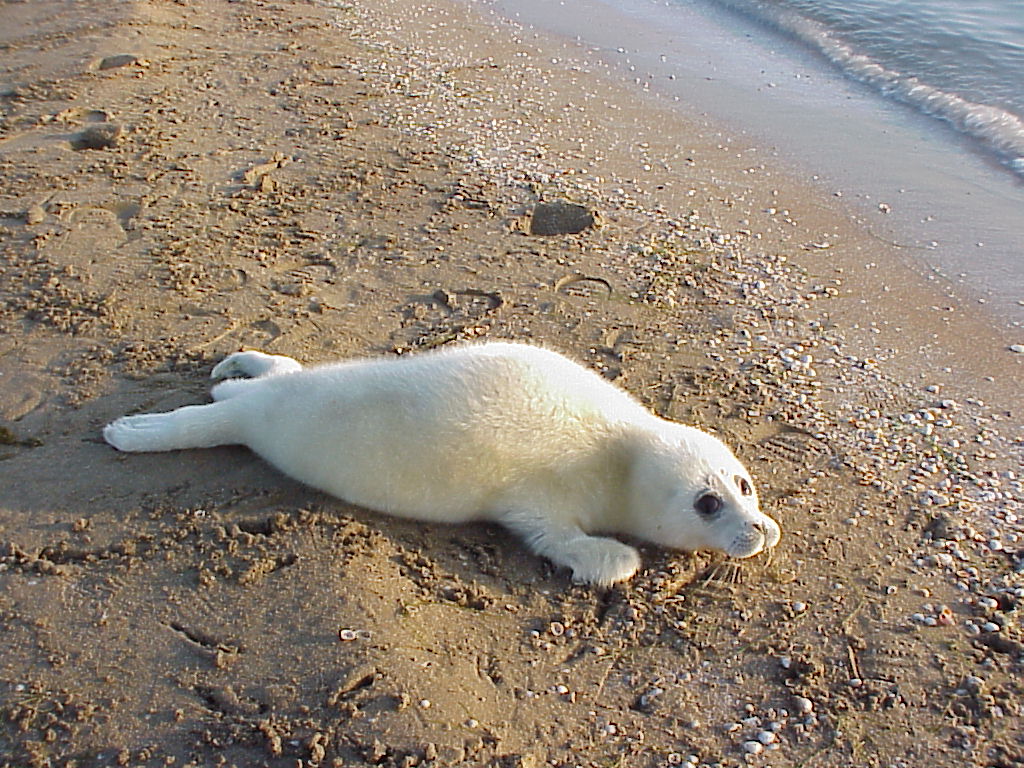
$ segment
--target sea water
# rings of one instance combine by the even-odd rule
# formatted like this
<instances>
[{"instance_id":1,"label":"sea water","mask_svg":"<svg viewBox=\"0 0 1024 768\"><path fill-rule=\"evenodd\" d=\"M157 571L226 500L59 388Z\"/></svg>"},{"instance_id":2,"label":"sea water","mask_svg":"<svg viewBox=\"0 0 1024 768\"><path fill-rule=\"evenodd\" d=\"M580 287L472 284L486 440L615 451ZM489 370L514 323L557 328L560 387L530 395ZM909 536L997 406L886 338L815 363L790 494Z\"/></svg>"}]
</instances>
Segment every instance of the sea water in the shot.
<instances>
[{"instance_id":1,"label":"sea water","mask_svg":"<svg viewBox=\"0 0 1024 768\"><path fill-rule=\"evenodd\" d=\"M981 0L969 3L938 0L488 0L500 13L537 29L573 40L645 89L676 101L683 111L696 113L775 153L785 166L849 202L879 239L906 245L904 253L981 303L997 323L1022 328L1024 321L1024 134L1021 123L1024 100L1024 4L1021 0Z\"/></svg>"},{"instance_id":2,"label":"sea water","mask_svg":"<svg viewBox=\"0 0 1024 768\"><path fill-rule=\"evenodd\" d=\"M870 85L885 97L896 99L959 130L1024 177L1024 3L1019 0L825 0L703 0L729 9L790 38L821 55L822 59L852 78Z\"/></svg>"}]
</instances>

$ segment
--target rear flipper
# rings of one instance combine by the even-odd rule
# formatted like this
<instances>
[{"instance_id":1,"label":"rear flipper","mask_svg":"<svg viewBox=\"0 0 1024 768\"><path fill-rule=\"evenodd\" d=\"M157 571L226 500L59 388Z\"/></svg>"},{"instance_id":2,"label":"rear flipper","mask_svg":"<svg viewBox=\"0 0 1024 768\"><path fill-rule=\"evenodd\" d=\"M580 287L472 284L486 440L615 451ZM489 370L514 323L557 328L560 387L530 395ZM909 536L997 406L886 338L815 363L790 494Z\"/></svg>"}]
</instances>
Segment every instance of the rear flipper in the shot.
<instances>
[{"instance_id":1,"label":"rear flipper","mask_svg":"<svg viewBox=\"0 0 1024 768\"><path fill-rule=\"evenodd\" d=\"M232 354L215 366L210 377L215 380L237 377L248 377L252 378L277 375L302 370L302 365L290 357L279 355L271 355L257 351L245 351Z\"/></svg>"},{"instance_id":2,"label":"rear flipper","mask_svg":"<svg viewBox=\"0 0 1024 768\"><path fill-rule=\"evenodd\" d=\"M171 412L135 415L120 418L105 427L103 433L107 442L119 450L130 452L151 452L193 448L199 448L241 443L240 432L236 423L237 410L231 402L219 402L210 404L183 407Z\"/></svg>"}]
</instances>

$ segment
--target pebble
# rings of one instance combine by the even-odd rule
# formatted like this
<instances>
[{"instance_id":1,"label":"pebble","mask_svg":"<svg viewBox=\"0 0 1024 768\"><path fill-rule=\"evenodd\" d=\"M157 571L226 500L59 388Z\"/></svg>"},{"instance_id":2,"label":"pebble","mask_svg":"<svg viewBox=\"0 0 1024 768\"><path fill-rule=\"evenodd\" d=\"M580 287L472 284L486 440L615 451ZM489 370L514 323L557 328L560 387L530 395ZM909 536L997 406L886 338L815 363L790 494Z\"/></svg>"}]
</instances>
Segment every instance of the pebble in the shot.
<instances>
[{"instance_id":1,"label":"pebble","mask_svg":"<svg viewBox=\"0 0 1024 768\"><path fill-rule=\"evenodd\" d=\"M773 743L778 739L774 732L768 730L764 730L757 734L757 740L762 744L766 746Z\"/></svg>"},{"instance_id":2,"label":"pebble","mask_svg":"<svg viewBox=\"0 0 1024 768\"><path fill-rule=\"evenodd\" d=\"M746 753L754 755L760 755L764 750L764 745L758 741L751 740L744 743L743 748Z\"/></svg>"},{"instance_id":3,"label":"pebble","mask_svg":"<svg viewBox=\"0 0 1024 768\"><path fill-rule=\"evenodd\" d=\"M794 699L796 710L799 714L806 715L811 713L814 707L812 701L806 697L798 696Z\"/></svg>"},{"instance_id":4,"label":"pebble","mask_svg":"<svg viewBox=\"0 0 1024 768\"><path fill-rule=\"evenodd\" d=\"M103 58L98 65L98 70L104 70L123 67L137 63L139 59L136 55L130 54L118 54Z\"/></svg>"},{"instance_id":5,"label":"pebble","mask_svg":"<svg viewBox=\"0 0 1024 768\"><path fill-rule=\"evenodd\" d=\"M1024 354L1024 344L1015 344L1010 346L1010 350L1018 354Z\"/></svg>"},{"instance_id":6,"label":"pebble","mask_svg":"<svg viewBox=\"0 0 1024 768\"><path fill-rule=\"evenodd\" d=\"M37 203L29 207L25 214L26 223L31 226L38 224L45 220L46 216L46 213L42 206Z\"/></svg>"}]
</instances>

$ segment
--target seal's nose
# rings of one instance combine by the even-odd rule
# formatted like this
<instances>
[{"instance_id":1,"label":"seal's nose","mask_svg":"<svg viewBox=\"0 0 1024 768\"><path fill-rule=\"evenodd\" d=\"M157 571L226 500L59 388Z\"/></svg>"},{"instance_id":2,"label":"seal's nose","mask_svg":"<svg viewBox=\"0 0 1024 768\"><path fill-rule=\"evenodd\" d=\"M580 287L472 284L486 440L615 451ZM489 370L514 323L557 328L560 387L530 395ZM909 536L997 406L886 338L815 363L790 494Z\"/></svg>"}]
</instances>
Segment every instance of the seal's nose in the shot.
<instances>
[{"instance_id":1,"label":"seal's nose","mask_svg":"<svg viewBox=\"0 0 1024 768\"><path fill-rule=\"evenodd\" d=\"M764 536L764 545L769 548L774 547L778 542L781 537L781 532L777 523L769 518L764 518L756 522L752 526Z\"/></svg>"}]
</instances>

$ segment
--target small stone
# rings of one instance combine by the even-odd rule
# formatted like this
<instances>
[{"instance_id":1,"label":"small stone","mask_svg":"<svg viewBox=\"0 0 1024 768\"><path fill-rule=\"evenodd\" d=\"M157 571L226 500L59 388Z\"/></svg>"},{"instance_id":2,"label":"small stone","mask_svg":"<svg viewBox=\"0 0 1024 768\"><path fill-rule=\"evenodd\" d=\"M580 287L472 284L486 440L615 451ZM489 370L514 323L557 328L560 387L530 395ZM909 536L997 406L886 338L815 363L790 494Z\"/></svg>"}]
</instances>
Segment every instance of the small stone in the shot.
<instances>
[{"instance_id":1,"label":"small stone","mask_svg":"<svg viewBox=\"0 0 1024 768\"><path fill-rule=\"evenodd\" d=\"M796 711L800 714L805 715L810 714L813 710L813 702L809 699L798 695L794 700Z\"/></svg>"},{"instance_id":2,"label":"small stone","mask_svg":"<svg viewBox=\"0 0 1024 768\"><path fill-rule=\"evenodd\" d=\"M46 217L46 213L42 206L37 203L29 207L25 214L25 220L27 224L31 226L41 223Z\"/></svg>"},{"instance_id":3,"label":"small stone","mask_svg":"<svg viewBox=\"0 0 1024 768\"><path fill-rule=\"evenodd\" d=\"M753 755L760 755L764 750L764 745L758 741L751 740L744 743L743 748L746 753Z\"/></svg>"},{"instance_id":4,"label":"small stone","mask_svg":"<svg viewBox=\"0 0 1024 768\"><path fill-rule=\"evenodd\" d=\"M115 147L119 141L122 133L122 126L112 123L97 123L74 135L70 141L72 148L76 150L97 150Z\"/></svg>"},{"instance_id":5,"label":"small stone","mask_svg":"<svg viewBox=\"0 0 1024 768\"><path fill-rule=\"evenodd\" d=\"M757 734L757 740L762 744L766 746L773 743L777 740L776 734L768 730L764 730Z\"/></svg>"},{"instance_id":6,"label":"small stone","mask_svg":"<svg viewBox=\"0 0 1024 768\"><path fill-rule=\"evenodd\" d=\"M985 683L984 679L974 675L968 675L964 681L964 686L969 690L975 692L980 692L983 688Z\"/></svg>"},{"instance_id":7,"label":"small stone","mask_svg":"<svg viewBox=\"0 0 1024 768\"><path fill-rule=\"evenodd\" d=\"M139 58L132 54L119 54L106 57L101 60L98 66L98 70L104 70L117 68L134 64L138 62Z\"/></svg>"},{"instance_id":8,"label":"small stone","mask_svg":"<svg viewBox=\"0 0 1024 768\"><path fill-rule=\"evenodd\" d=\"M1024 344L1015 344L1010 346L1010 350L1018 354L1024 354Z\"/></svg>"}]
</instances>

